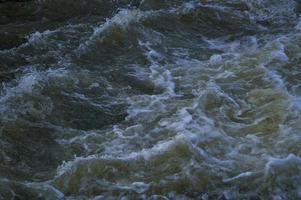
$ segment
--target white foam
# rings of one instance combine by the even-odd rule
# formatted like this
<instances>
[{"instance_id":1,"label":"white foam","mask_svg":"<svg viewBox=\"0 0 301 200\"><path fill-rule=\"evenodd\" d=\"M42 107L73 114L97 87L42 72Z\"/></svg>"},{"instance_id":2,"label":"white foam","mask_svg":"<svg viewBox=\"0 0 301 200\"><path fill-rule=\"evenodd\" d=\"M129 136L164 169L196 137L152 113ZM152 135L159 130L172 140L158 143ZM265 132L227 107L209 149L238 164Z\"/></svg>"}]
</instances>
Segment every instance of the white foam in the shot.
<instances>
[{"instance_id":1,"label":"white foam","mask_svg":"<svg viewBox=\"0 0 301 200\"><path fill-rule=\"evenodd\" d=\"M188 13L192 10L196 8L196 2L190 1L191 2L187 2L183 3L183 4L184 10L183 8L184 13Z\"/></svg>"},{"instance_id":2,"label":"white foam","mask_svg":"<svg viewBox=\"0 0 301 200\"><path fill-rule=\"evenodd\" d=\"M80 163L84 161L87 161L101 159L96 155L90 155L86 157L79 157L75 156L74 160L70 161L63 161L62 164L57 167L57 172L56 177L58 177L64 175L66 173L73 171L78 163Z\"/></svg>"},{"instance_id":3,"label":"white foam","mask_svg":"<svg viewBox=\"0 0 301 200\"><path fill-rule=\"evenodd\" d=\"M41 80L41 75L35 72L31 72L26 74L20 78L17 85L13 87L7 85L3 85L3 90L1 95L0 98L1 105L0 106L0 112L5 112L7 108L6 105L7 102L9 102L10 98L18 96L24 94L31 94L35 85Z\"/></svg>"},{"instance_id":4,"label":"white foam","mask_svg":"<svg viewBox=\"0 0 301 200\"><path fill-rule=\"evenodd\" d=\"M166 126L171 129L173 129L178 132L181 131L185 130L188 124L192 122L192 117L190 113L188 111L187 113L187 108L182 108L178 114L177 120L178 119L180 119L180 121L169 124L169 122L164 122L164 121L160 123L160 125L165 126Z\"/></svg>"},{"instance_id":5,"label":"white foam","mask_svg":"<svg viewBox=\"0 0 301 200\"><path fill-rule=\"evenodd\" d=\"M105 200L106 199L105 196L101 195L97 195L99 196L96 196L90 199L91 200ZM70 200L71 200L71 199L70 198Z\"/></svg>"},{"instance_id":6,"label":"white foam","mask_svg":"<svg viewBox=\"0 0 301 200\"><path fill-rule=\"evenodd\" d=\"M133 182L132 185L133 190L138 193L141 194L147 191L150 187L150 185L143 182Z\"/></svg>"},{"instance_id":7,"label":"white foam","mask_svg":"<svg viewBox=\"0 0 301 200\"><path fill-rule=\"evenodd\" d=\"M182 142L183 141L183 137L178 137L175 139L159 143L153 147L149 149L144 149L138 152L133 152L128 154L122 155L115 155L111 154L97 155L91 155L87 157L74 157L76 158L72 161L64 162L57 168L57 173L56 177L58 178L66 173L71 172L75 169L77 164L83 162L88 162L94 160L133 160L137 159L141 157L145 159L145 160L149 160L151 157L162 153L166 151L175 144L180 141ZM147 185L139 183L136 183L132 186L135 186L137 190L141 191L147 189Z\"/></svg>"},{"instance_id":8,"label":"white foam","mask_svg":"<svg viewBox=\"0 0 301 200\"><path fill-rule=\"evenodd\" d=\"M47 30L41 33L42 32L35 32L26 37L27 38L29 43L33 43L42 39L43 38L49 36L52 32L53 34L53 31Z\"/></svg>"},{"instance_id":9,"label":"white foam","mask_svg":"<svg viewBox=\"0 0 301 200\"><path fill-rule=\"evenodd\" d=\"M212 55L210 58L209 62L212 64L216 64L221 62L222 60L222 56L220 55L215 54L217 55Z\"/></svg>"},{"instance_id":10,"label":"white foam","mask_svg":"<svg viewBox=\"0 0 301 200\"><path fill-rule=\"evenodd\" d=\"M154 82L154 84L158 87L164 88L165 89L165 93L169 96L175 96L175 84L173 81L173 77L171 73L167 68L166 70L166 66L161 66L159 62L165 58L162 55L152 48L150 43L149 42L145 42L139 41L139 45L147 50L146 51L145 55L148 57L147 58L151 64L149 68L151 72L149 76L150 80Z\"/></svg>"},{"instance_id":11,"label":"white foam","mask_svg":"<svg viewBox=\"0 0 301 200\"><path fill-rule=\"evenodd\" d=\"M124 29L127 28L128 25L133 22L137 22L144 17L145 17L145 13L139 10L132 10L126 9L122 9L112 18L107 20L104 24L99 27L96 27L92 36L96 36L100 33L107 29L111 28L113 26L119 26Z\"/></svg>"},{"instance_id":12,"label":"white foam","mask_svg":"<svg viewBox=\"0 0 301 200\"><path fill-rule=\"evenodd\" d=\"M222 73L216 74L218 75L214 78L219 79L225 79L231 77L236 77L235 73L227 70L223 71Z\"/></svg>"},{"instance_id":13,"label":"white foam","mask_svg":"<svg viewBox=\"0 0 301 200\"><path fill-rule=\"evenodd\" d=\"M253 175L257 173L251 172L244 172L234 177L225 179L222 181L227 182L231 182L236 180L239 179L252 176Z\"/></svg>"},{"instance_id":14,"label":"white foam","mask_svg":"<svg viewBox=\"0 0 301 200\"><path fill-rule=\"evenodd\" d=\"M301 109L301 97L293 97L291 98L292 106L296 108Z\"/></svg>"},{"instance_id":15,"label":"white foam","mask_svg":"<svg viewBox=\"0 0 301 200\"><path fill-rule=\"evenodd\" d=\"M273 51L272 51L270 55L272 59L276 59L282 62L286 62L290 60L289 59L285 52L282 50L275 50Z\"/></svg>"},{"instance_id":16,"label":"white foam","mask_svg":"<svg viewBox=\"0 0 301 200\"><path fill-rule=\"evenodd\" d=\"M2 114L4 118L5 117L10 116L10 117L14 117L18 116L13 112L24 112L21 110L15 109L11 110L9 103L10 103L12 99L21 97L26 94L30 95L34 92L40 93L41 89L40 84L42 84L47 81L50 77L55 76L63 76L65 71L61 69L55 70L50 69L46 71L38 71L34 69L27 69L22 77L19 78L16 85L14 85L14 86L10 83L3 84L3 88L0 97L0 114ZM44 113L45 112L51 111L52 108L51 105L42 108ZM26 106L23 108L27 108L27 106L31 106L32 104L29 99L29 102L24 102L24 104L18 106Z\"/></svg>"},{"instance_id":17,"label":"white foam","mask_svg":"<svg viewBox=\"0 0 301 200\"><path fill-rule=\"evenodd\" d=\"M240 42L239 41L227 42L226 41L227 38L223 37L223 38L210 39L203 37L202 39L207 43L209 48L214 49L221 50L225 51L229 53L235 52L240 46Z\"/></svg>"},{"instance_id":18,"label":"white foam","mask_svg":"<svg viewBox=\"0 0 301 200\"><path fill-rule=\"evenodd\" d=\"M15 91L18 92L31 93L33 89L34 85L36 85L41 79L40 75L37 73L29 73L31 74L27 74L20 79Z\"/></svg>"},{"instance_id":19,"label":"white foam","mask_svg":"<svg viewBox=\"0 0 301 200\"><path fill-rule=\"evenodd\" d=\"M301 158L293 154L289 154L287 157L283 158L277 158L271 157L269 158L267 163L265 167L265 173L266 175L269 174L274 167L280 167L285 166L290 163L294 163L294 165L298 165L301 170Z\"/></svg>"},{"instance_id":20,"label":"white foam","mask_svg":"<svg viewBox=\"0 0 301 200\"><path fill-rule=\"evenodd\" d=\"M136 159L140 157L142 157L146 160L148 160L154 156L162 154L164 152L165 152L180 141L180 137L179 136L175 138L174 138L171 140L160 142L153 147L149 149L144 149L138 152L133 152L128 155L121 157L121 159L129 160ZM184 139L182 136L181 139Z\"/></svg>"},{"instance_id":21,"label":"white foam","mask_svg":"<svg viewBox=\"0 0 301 200\"><path fill-rule=\"evenodd\" d=\"M125 9L121 9L117 14L110 19L107 19L105 23L97 27L95 27L93 33L87 41L79 46L79 50L84 49L91 44L91 42L95 40L96 39L102 39L101 35L107 31L108 31L115 27L121 28L122 30L126 30L131 23L134 23L139 21L151 14L151 12L144 12L139 10L131 9L133 10Z\"/></svg>"},{"instance_id":22,"label":"white foam","mask_svg":"<svg viewBox=\"0 0 301 200\"><path fill-rule=\"evenodd\" d=\"M276 71L272 70L266 69L267 70L267 74L269 78L275 82L277 87L286 90L285 88L285 84L282 78Z\"/></svg>"},{"instance_id":23,"label":"white foam","mask_svg":"<svg viewBox=\"0 0 301 200\"><path fill-rule=\"evenodd\" d=\"M32 33L25 37L29 41L26 43L21 45L21 47L27 46L27 45L36 43L42 41L42 40L47 38L53 34L61 32L65 30L66 29L71 28L73 32L75 27L76 28L82 26L81 24L74 25L70 25L69 23L69 25L61 27L57 29L53 30L46 30L42 32L37 31Z\"/></svg>"},{"instance_id":24,"label":"white foam","mask_svg":"<svg viewBox=\"0 0 301 200\"><path fill-rule=\"evenodd\" d=\"M280 40L282 39L280 38L276 40L274 44L273 42L272 45L275 45L276 49L271 52L270 55L270 59L273 60L273 59L277 60L281 62L285 62L289 61L289 57L287 56L285 52L285 48L284 44L282 44Z\"/></svg>"},{"instance_id":25,"label":"white foam","mask_svg":"<svg viewBox=\"0 0 301 200\"><path fill-rule=\"evenodd\" d=\"M94 83L92 83L89 87L89 89L97 88L100 87L100 84L96 82Z\"/></svg>"},{"instance_id":26,"label":"white foam","mask_svg":"<svg viewBox=\"0 0 301 200\"><path fill-rule=\"evenodd\" d=\"M239 195L238 191L231 189L223 191L223 194L226 200L235 199L237 199Z\"/></svg>"}]
</instances>

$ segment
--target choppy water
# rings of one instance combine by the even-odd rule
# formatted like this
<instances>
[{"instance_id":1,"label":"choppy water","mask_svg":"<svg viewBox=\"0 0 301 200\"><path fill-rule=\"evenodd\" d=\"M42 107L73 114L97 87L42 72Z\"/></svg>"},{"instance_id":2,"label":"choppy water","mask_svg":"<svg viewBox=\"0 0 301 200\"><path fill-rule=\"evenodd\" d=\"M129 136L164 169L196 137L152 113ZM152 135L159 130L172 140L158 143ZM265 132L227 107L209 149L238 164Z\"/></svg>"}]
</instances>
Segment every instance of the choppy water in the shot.
<instances>
[{"instance_id":1,"label":"choppy water","mask_svg":"<svg viewBox=\"0 0 301 200\"><path fill-rule=\"evenodd\" d=\"M298 16L298 7L293 0L164 0L118 1L90 0L41 0L22 3L0 3L0 142L0 199L65 199L69 200L134 199L162 200L167 199L301 199L301 23Z\"/></svg>"}]
</instances>

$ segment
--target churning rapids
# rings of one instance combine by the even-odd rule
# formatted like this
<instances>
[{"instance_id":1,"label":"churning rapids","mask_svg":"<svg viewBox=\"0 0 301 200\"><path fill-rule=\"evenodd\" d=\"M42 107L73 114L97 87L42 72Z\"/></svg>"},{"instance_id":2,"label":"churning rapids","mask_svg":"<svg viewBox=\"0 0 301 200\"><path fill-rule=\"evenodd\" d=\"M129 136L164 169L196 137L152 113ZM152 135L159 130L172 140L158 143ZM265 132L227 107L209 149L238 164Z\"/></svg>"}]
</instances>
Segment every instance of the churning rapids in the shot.
<instances>
[{"instance_id":1,"label":"churning rapids","mask_svg":"<svg viewBox=\"0 0 301 200\"><path fill-rule=\"evenodd\" d=\"M255 199L292 200L301 199L301 22L297 3L291 0L178 0L41 0L24 2L0 2L0 199L32 199L100 200L115 199L129 200L134 199L158 200L175 199Z\"/></svg>"}]
</instances>

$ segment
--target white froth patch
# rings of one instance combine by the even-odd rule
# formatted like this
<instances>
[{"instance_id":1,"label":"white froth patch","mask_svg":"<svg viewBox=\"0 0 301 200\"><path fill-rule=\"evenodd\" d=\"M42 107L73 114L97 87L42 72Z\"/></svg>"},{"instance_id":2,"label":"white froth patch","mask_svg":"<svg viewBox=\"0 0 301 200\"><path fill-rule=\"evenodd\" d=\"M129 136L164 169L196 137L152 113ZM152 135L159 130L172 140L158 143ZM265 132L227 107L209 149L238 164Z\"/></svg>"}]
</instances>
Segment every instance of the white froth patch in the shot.
<instances>
[{"instance_id":1,"label":"white froth patch","mask_svg":"<svg viewBox=\"0 0 301 200\"><path fill-rule=\"evenodd\" d=\"M37 70L32 70L26 73L19 79L18 83L15 87L7 88L6 89L6 93L8 94L12 94L12 93L16 94L25 93L32 93L34 87L36 84L37 86L40 81L45 80L51 77L55 76L61 77L65 75L66 74L64 69L52 70L54 69L50 69L45 72L35 71Z\"/></svg>"},{"instance_id":2,"label":"white froth patch","mask_svg":"<svg viewBox=\"0 0 301 200\"><path fill-rule=\"evenodd\" d=\"M231 189L227 190L226 189L223 193L224 196L226 200L234 199L238 198L239 194L238 191Z\"/></svg>"},{"instance_id":3,"label":"white froth patch","mask_svg":"<svg viewBox=\"0 0 301 200\"><path fill-rule=\"evenodd\" d=\"M162 142L149 149L143 149L142 151L138 152L133 152L128 155L127 155L121 158L124 159L129 160L136 159L140 157L142 157L146 160L150 160L151 158L152 157L160 154L166 151L174 145L175 145L177 141L175 140L171 140L163 142Z\"/></svg>"},{"instance_id":4,"label":"white froth patch","mask_svg":"<svg viewBox=\"0 0 301 200\"><path fill-rule=\"evenodd\" d=\"M235 73L227 70L224 71L224 72L217 74L218 75L214 78L219 79L225 79L231 77L236 77Z\"/></svg>"},{"instance_id":5,"label":"white froth patch","mask_svg":"<svg viewBox=\"0 0 301 200\"><path fill-rule=\"evenodd\" d=\"M267 69L267 74L270 79L275 82L277 87L284 89L285 88L285 84L281 76L279 74L278 75L276 71Z\"/></svg>"},{"instance_id":6,"label":"white froth patch","mask_svg":"<svg viewBox=\"0 0 301 200\"><path fill-rule=\"evenodd\" d=\"M276 45L276 49L271 52L270 55L270 59L273 60L277 60L281 62L285 62L289 61L289 57L286 55L285 51L285 47L281 42L277 41L275 45Z\"/></svg>"},{"instance_id":7,"label":"white froth patch","mask_svg":"<svg viewBox=\"0 0 301 200\"><path fill-rule=\"evenodd\" d=\"M118 135L119 138L124 139L134 139L138 136L139 132L143 131L143 126L139 124L138 125L134 125L126 128L124 131L121 129L116 125L113 126L113 132L117 135Z\"/></svg>"},{"instance_id":8,"label":"white froth patch","mask_svg":"<svg viewBox=\"0 0 301 200\"><path fill-rule=\"evenodd\" d=\"M52 31L48 30L47 30L43 32L37 32L39 31L32 33L25 38L28 40L28 42L21 45L21 47L24 47L28 45L37 43L41 41L42 41L47 38L51 35L59 31L59 29L55 30Z\"/></svg>"},{"instance_id":9,"label":"white froth patch","mask_svg":"<svg viewBox=\"0 0 301 200\"><path fill-rule=\"evenodd\" d=\"M180 119L179 121L172 123L169 125L168 126L168 122L164 122L160 125L166 126L171 129L173 129L178 132L181 131L185 130L185 129L192 121L193 120L191 114L186 110L188 109L184 108L183 109L182 108L178 114L178 118L176 119Z\"/></svg>"},{"instance_id":10,"label":"white froth patch","mask_svg":"<svg viewBox=\"0 0 301 200\"><path fill-rule=\"evenodd\" d=\"M286 62L290 59L288 57L283 50L274 50L276 51L272 51L270 55L272 57L270 58L276 59L282 62Z\"/></svg>"},{"instance_id":11,"label":"white froth patch","mask_svg":"<svg viewBox=\"0 0 301 200\"><path fill-rule=\"evenodd\" d=\"M19 82L18 86L16 88L18 92L22 92L31 93L33 89L34 85L36 85L41 78L39 75L40 74L35 73L33 74L28 74L22 77Z\"/></svg>"},{"instance_id":12,"label":"white froth patch","mask_svg":"<svg viewBox=\"0 0 301 200\"><path fill-rule=\"evenodd\" d=\"M293 154L289 154L286 158L275 158L271 157L269 158L267 163L265 167L265 171L266 175L270 173L273 167L280 167L285 166L291 163L291 164L296 165L300 167L301 167L301 158Z\"/></svg>"},{"instance_id":13,"label":"white froth patch","mask_svg":"<svg viewBox=\"0 0 301 200\"><path fill-rule=\"evenodd\" d=\"M225 182L231 182L235 180L243 178L252 176L253 175L257 173L251 172L246 172L242 173L234 177L222 180Z\"/></svg>"},{"instance_id":14,"label":"white froth patch","mask_svg":"<svg viewBox=\"0 0 301 200\"><path fill-rule=\"evenodd\" d=\"M204 37L202 39L207 43L209 48L211 49L215 49L222 50L228 52L234 52L241 46L239 41L228 42L224 41L226 40L226 38L208 39Z\"/></svg>"},{"instance_id":15,"label":"white froth patch","mask_svg":"<svg viewBox=\"0 0 301 200\"><path fill-rule=\"evenodd\" d=\"M221 62L222 60L222 56L220 55L212 55L210 58L209 62L212 64L216 64Z\"/></svg>"},{"instance_id":16,"label":"white froth patch","mask_svg":"<svg viewBox=\"0 0 301 200\"><path fill-rule=\"evenodd\" d=\"M173 81L173 77L170 71L168 70L166 70L162 75L162 79L160 76L159 83L159 84L165 87L166 88L166 92L171 96L174 96L175 94L174 89L175 91L175 85Z\"/></svg>"},{"instance_id":17,"label":"white froth patch","mask_svg":"<svg viewBox=\"0 0 301 200\"><path fill-rule=\"evenodd\" d=\"M46 30L42 32L37 31L32 33L27 36L26 35L26 40L27 38L28 42L22 45L20 46L22 46L38 42L46 38L47 38L53 34L57 33L65 29L72 28L72 29L78 27L83 26L80 24L76 25L70 25L64 26L54 30Z\"/></svg>"},{"instance_id":18,"label":"white froth patch","mask_svg":"<svg viewBox=\"0 0 301 200\"><path fill-rule=\"evenodd\" d=\"M155 59L160 60L161 59L161 55L157 52L155 50L151 49L147 54L148 60L152 63L156 63L154 61Z\"/></svg>"},{"instance_id":19,"label":"white froth patch","mask_svg":"<svg viewBox=\"0 0 301 200\"><path fill-rule=\"evenodd\" d=\"M94 83L92 83L89 87L89 89L97 88L100 87L100 84L96 82Z\"/></svg>"},{"instance_id":20,"label":"white froth patch","mask_svg":"<svg viewBox=\"0 0 301 200\"><path fill-rule=\"evenodd\" d=\"M94 28L94 32L93 33L87 41L79 46L79 49L84 49L91 44L91 42L99 37L105 32L115 27L118 27L124 30L132 23L138 22L139 21L151 14L150 12L145 12L138 10L121 9L117 14L110 19L107 19L105 23L100 25L100 26Z\"/></svg>"},{"instance_id":21,"label":"white froth patch","mask_svg":"<svg viewBox=\"0 0 301 200\"><path fill-rule=\"evenodd\" d=\"M1 101L2 106L5 106L5 102L9 100L12 97L20 95L27 93L27 94L31 94L35 85L37 85L40 80L42 79L41 75L37 72L31 72L26 74L20 78L17 85L13 87L10 87L6 85L4 85L4 90L0 98L0 103Z\"/></svg>"},{"instance_id":22,"label":"white froth patch","mask_svg":"<svg viewBox=\"0 0 301 200\"><path fill-rule=\"evenodd\" d=\"M175 96L175 84L173 81L173 77L171 72L163 66L161 66L159 62L163 59L163 56L158 52L152 48L150 43L149 42L145 42L139 41L140 46L145 48L146 50L145 54L148 60L151 64L149 68L151 72L149 76L150 80L152 80L156 86L165 89L165 93L169 96Z\"/></svg>"},{"instance_id":23,"label":"white froth patch","mask_svg":"<svg viewBox=\"0 0 301 200\"><path fill-rule=\"evenodd\" d=\"M74 159L75 160L69 161L63 161L62 164L57 167L57 173L56 178L65 174L66 173L71 172L76 169L76 165L84 161L88 161L100 159L101 158L96 156L98 155L90 155L86 157L77 157L75 154ZM89 171L89 168L88 169Z\"/></svg>"},{"instance_id":24,"label":"white froth patch","mask_svg":"<svg viewBox=\"0 0 301 200\"><path fill-rule=\"evenodd\" d=\"M301 109L301 97L293 97L291 101L292 102L292 106L297 108L300 109Z\"/></svg>"},{"instance_id":25,"label":"white froth patch","mask_svg":"<svg viewBox=\"0 0 301 200\"><path fill-rule=\"evenodd\" d=\"M150 185L143 182L136 182L132 183L132 189L136 192L140 194L141 194L147 191L150 187Z\"/></svg>"},{"instance_id":26,"label":"white froth patch","mask_svg":"<svg viewBox=\"0 0 301 200\"><path fill-rule=\"evenodd\" d=\"M99 27L95 28L95 30L93 34L93 36L97 35L103 31L113 26L119 26L122 28L126 28L130 23L139 21L143 17L145 16L144 12L138 10L134 10L122 9L112 18L107 20L104 24Z\"/></svg>"},{"instance_id":27,"label":"white froth patch","mask_svg":"<svg viewBox=\"0 0 301 200\"><path fill-rule=\"evenodd\" d=\"M38 71L34 69L30 69L26 71L22 77L20 77L16 85L13 86L9 84L3 84L3 88L1 92L0 99L0 113L4 115L11 113L13 111L11 110L8 111L9 107L7 106L8 104L12 99L22 97L22 95L27 94L31 95L34 91L35 90L37 91L35 92L40 92L40 84L42 84L50 78L54 76L61 76L65 75L65 70L63 69L54 70L50 69L46 71Z\"/></svg>"},{"instance_id":28,"label":"white froth patch","mask_svg":"<svg viewBox=\"0 0 301 200\"><path fill-rule=\"evenodd\" d=\"M52 32L49 30L47 30L45 31L41 33L42 32L37 32L33 33L26 37L27 38L29 43L35 42L38 41L44 37L50 35Z\"/></svg>"},{"instance_id":29,"label":"white froth patch","mask_svg":"<svg viewBox=\"0 0 301 200\"><path fill-rule=\"evenodd\" d=\"M183 5L183 9L184 13L187 13L196 8L195 2L191 1L189 2L185 2Z\"/></svg>"},{"instance_id":30,"label":"white froth patch","mask_svg":"<svg viewBox=\"0 0 301 200\"><path fill-rule=\"evenodd\" d=\"M163 154L171 149L175 146L185 143L185 145L190 145L192 140L195 138L195 135L188 132L184 132L186 133L179 134L169 140L159 142L151 148L146 149L142 149L141 151L136 152L128 153L124 155L120 155L116 156L112 155L107 155L106 158L112 159L129 160L133 160L137 159L142 158L145 160L149 160L153 157Z\"/></svg>"}]
</instances>

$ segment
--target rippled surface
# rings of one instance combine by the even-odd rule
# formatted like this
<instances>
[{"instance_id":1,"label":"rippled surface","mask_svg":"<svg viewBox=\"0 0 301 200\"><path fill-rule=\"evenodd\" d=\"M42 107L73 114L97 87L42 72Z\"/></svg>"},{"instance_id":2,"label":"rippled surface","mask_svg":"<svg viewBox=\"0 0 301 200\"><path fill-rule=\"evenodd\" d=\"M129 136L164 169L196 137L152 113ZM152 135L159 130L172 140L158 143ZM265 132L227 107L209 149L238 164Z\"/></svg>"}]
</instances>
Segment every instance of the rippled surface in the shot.
<instances>
[{"instance_id":1,"label":"rippled surface","mask_svg":"<svg viewBox=\"0 0 301 200\"><path fill-rule=\"evenodd\" d=\"M258 199L301 199L301 29L298 15L300 10L294 1L282 0L225 0L162 1L158 0L116 1L43 0L23 3L0 3L0 103L0 199L61 199L76 200L89 199L93 200L108 199Z\"/></svg>"}]
</instances>

